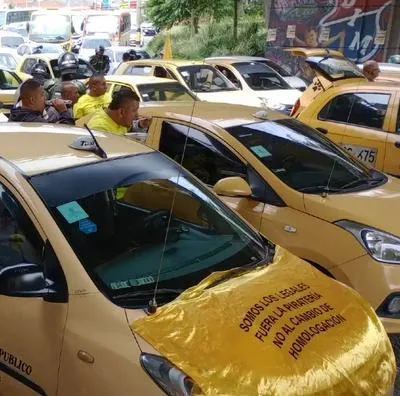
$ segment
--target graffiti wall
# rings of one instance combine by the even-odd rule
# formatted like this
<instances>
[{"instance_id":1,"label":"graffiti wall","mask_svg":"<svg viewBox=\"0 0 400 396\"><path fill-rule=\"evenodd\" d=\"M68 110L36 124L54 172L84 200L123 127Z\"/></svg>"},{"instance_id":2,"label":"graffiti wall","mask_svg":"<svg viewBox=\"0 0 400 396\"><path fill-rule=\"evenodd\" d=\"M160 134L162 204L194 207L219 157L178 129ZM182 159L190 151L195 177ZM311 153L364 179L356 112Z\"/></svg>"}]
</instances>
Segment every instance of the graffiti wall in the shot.
<instances>
[{"instance_id":1,"label":"graffiti wall","mask_svg":"<svg viewBox=\"0 0 400 396\"><path fill-rule=\"evenodd\" d=\"M387 0L271 0L271 6L266 51L268 57L274 58L293 71L298 68L295 60L283 50L292 47L317 47L337 49L343 52L345 56L356 62L364 62L369 59L382 60L387 28L391 10L392 2Z\"/></svg>"}]
</instances>

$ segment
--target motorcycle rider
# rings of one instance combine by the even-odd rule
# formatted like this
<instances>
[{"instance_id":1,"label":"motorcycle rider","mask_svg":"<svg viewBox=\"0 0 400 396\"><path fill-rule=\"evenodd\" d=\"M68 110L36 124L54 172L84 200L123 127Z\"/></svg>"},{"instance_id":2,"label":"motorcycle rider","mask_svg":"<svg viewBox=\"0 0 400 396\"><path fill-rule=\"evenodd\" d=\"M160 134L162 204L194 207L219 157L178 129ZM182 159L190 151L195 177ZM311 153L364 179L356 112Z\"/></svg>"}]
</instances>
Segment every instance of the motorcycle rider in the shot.
<instances>
[{"instance_id":1,"label":"motorcycle rider","mask_svg":"<svg viewBox=\"0 0 400 396\"><path fill-rule=\"evenodd\" d=\"M99 46L94 55L90 58L89 62L96 71L101 74L106 75L110 69L110 60L108 56L104 54L105 50L104 46Z\"/></svg>"},{"instance_id":2,"label":"motorcycle rider","mask_svg":"<svg viewBox=\"0 0 400 396\"><path fill-rule=\"evenodd\" d=\"M63 82L70 82L77 86L80 95L86 94L86 87L84 83L78 79L78 72L79 62L75 54L71 52L66 52L59 56L58 63L58 67L60 75L60 78L56 79L52 79L45 82L44 87L45 90L49 99L59 98L61 97L62 87Z\"/></svg>"}]
</instances>

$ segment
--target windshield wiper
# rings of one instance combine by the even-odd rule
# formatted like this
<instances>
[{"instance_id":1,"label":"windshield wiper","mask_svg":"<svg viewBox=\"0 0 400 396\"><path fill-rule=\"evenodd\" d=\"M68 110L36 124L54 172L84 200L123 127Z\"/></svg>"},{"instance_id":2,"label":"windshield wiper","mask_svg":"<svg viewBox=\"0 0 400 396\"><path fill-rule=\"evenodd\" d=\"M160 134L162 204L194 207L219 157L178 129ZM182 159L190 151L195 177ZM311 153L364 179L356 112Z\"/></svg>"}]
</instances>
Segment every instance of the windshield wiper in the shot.
<instances>
[{"instance_id":1,"label":"windshield wiper","mask_svg":"<svg viewBox=\"0 0 400 396\"><path fill-rule=\"evenodd\" d=\"M343 190L345 189L352 188L365 185L370 185L372 186L383 181L384 179L384 177L379 177L381 178L362 178L354 180L340 187L342 188L339 188Z\"/></svg>"},{"instance_id":2,"label":"windshield wiper","mask_svg":"<svg viewBox=\"0 0 400 396\"><path fill-rule=\"evenodd\" d=\"M120 300L129 299L134 299L138 298L140 299L144 297L151 298L154 296L154 289L150 289L148 290L144 290L128 292L126 293L117 295L112 297L112 299L116 301ZM156 293L157 297L161 296L168 297L168 296L172 297L176 297L181 294L184 290L185 289L178 289L160 288L162 289L157 289Z\"/></svg>"},{"instance_id":3,"label":"windshield wiper","mask_svg":"<svg viewBox=\"0 0 400 396\"><path fill-rule=\"evenodd\" d=\"M329 187L326 185L317 185L315 186L308 186L297 189L297 191L301 192L305 192L309 191L311 193L323 193L338 192L343 190L341 188Z\"/></svg>"}]
</instances>

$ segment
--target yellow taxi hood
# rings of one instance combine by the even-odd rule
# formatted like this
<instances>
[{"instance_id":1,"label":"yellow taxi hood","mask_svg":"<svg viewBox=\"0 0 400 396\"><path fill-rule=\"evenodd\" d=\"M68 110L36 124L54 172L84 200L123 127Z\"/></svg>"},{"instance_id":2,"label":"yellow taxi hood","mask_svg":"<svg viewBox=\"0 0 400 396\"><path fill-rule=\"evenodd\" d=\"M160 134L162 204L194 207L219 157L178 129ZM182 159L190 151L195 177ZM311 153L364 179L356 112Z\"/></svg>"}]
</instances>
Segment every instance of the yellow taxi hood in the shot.
<instances>
[{"instance_id":1,"label":"yellow taxi hood","mask_svg":"<svg viewBox=\"0 0 400 396\"><path fill-rule=\"evenodd\" d=\"M381 186L358 192L353 193L335 194L331 194L324 198L319 195L304 194L304 199L305 209L307 213L330 222L341 220L349 220L385 231L400 237L400 224L396 219L397 214L400 213L400 180L390 176L387 183Z\"/></svg>"},{"instance_id":2,"label":"yellow taxi hood","mask_svg":"<svg viewBox=\"0 0 400 396\"><path fill-rule=\"evenodd\" d=\"M283 249L278 247L274 261L271 265L249 271L239 276L229 278L230 271L222 273L213 273L199 284L183 293L175 300L159 308L155 314L137 319L131 324L131 328L141 336L161 354L191 377L206 395L384 395L393 384L395 373L395 361L390 343L382 325L372 309L355 291L331 279Z\"/></svg>"}]
</instances>

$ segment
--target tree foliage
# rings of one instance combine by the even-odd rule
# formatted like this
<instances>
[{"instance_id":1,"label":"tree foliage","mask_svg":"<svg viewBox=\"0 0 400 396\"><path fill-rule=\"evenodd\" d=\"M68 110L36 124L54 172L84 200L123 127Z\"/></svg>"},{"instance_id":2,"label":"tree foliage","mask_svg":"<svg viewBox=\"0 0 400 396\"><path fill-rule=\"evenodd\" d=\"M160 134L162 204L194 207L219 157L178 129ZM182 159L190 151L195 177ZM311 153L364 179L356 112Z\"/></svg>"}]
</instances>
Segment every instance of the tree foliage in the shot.
<instances>
[{"instance_id":1,"label":"tree foliage","mask_svg":"<svg viewBox=\"0 0 400 396\"><path fill-rule=\"evenodd\" d=\"M159 28L170 28L175 24L186 22L190 22L195 33L197 33L200 20L205 17L209 17L213 20L217 21L223 17L231 14L233 8L231 4L225 0L148 0L146 6L146 12L149 19Z\"/></svg>"}]
</instances>

